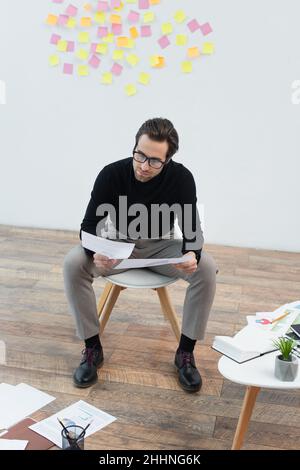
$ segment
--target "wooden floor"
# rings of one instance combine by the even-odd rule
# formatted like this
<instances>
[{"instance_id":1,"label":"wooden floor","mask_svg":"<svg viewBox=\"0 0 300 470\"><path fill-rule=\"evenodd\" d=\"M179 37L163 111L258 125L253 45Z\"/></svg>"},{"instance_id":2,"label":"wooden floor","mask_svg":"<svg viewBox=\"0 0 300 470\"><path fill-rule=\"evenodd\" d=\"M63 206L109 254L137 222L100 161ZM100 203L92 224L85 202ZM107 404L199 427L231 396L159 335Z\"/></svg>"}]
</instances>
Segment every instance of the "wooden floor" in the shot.
<instances>
[{"instance_id":1,"label":"wooden floor","mask_svg":"<svg viewBox=\"0 0 300 470\"><path fill-rule=\"evenodd\" d=\"M187 394L178 386L173 365L174 353L177 345L169 326L165 323L154 290L127 290L121 293L102 339L105 355L105 365L99 372L99 384L81 391L72 385L72 374L79 361L82 345L75 335L73 321L69 314L63 286L62 267L64 256L79 240L76 232L29 229L0 226L1 255L0 272L0 339L5 341L7 349L7 364L0 366L0 381L14 384L25 382L55 396L56 400L34 416L43 418L78 400L83 399L118 418L114 423L87 439L86 448L94 449L230 449L244 394L244 387L224 380L217 370L219 355L210 348L214 334L231 335L246 323L245 316L260 311L270 311L284 303L300 299L300 254L284 252L206 245L205 249L215 257L219 269L217 291L205 340L196 346L196 361L203 377L203 388L199 394ZM300 449L300 392L263 390L259 395L243 449ZM177 312L181 314L186 285L185 281L179 281L168 288ZM96 296L100 295L105 282L100 278L95 281Z\"/></svg>"}]
</instances>

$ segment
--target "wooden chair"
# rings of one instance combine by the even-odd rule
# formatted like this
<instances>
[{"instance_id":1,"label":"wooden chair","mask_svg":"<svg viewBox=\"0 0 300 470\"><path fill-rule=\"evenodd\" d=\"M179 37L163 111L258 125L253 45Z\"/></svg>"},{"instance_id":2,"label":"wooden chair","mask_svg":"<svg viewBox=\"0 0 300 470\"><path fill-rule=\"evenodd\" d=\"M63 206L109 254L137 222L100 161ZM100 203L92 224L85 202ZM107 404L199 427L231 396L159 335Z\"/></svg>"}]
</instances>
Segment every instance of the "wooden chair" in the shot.
<instances>
[{"instance_id":1,"label":"wooden chair","mask_svg":"<svg viewBox=\"0 0 300 470\"><path fill-rule=\"evenodd\" d=\"M100 321L100 335L102 334L114 306L121 291L127 288L149 288L154 290L157 292L161 306L162 311L166 318L170 323L176 338L179 342L180 336L180 327L176 312L173 306L166 286L173 283L178 279L161 275L146 268L141 269L133 269L117 274L105 277L107 282L99 301L98 306L98 313Z\"/></svg>"}]
</instances>

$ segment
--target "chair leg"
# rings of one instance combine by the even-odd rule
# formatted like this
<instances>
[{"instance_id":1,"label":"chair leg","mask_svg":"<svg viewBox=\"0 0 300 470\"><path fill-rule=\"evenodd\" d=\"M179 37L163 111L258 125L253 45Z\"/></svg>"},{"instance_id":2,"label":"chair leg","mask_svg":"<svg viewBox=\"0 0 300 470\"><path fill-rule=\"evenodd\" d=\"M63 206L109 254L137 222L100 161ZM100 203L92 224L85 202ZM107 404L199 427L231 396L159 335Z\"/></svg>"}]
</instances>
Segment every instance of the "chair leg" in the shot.
<instances>
[{"instance_id":1,"label":"chair leg","mask_svg":"<svg viewBox=\"0 0 300 470\"><path fill-rule=\"evenodd\" d=\"M103 309L102 314L100 320L100 336L103 332L110 315L119 295L120 291L124 289L123 287L117 285L113 285L111 289L107 300Z\"/></svg>"},{"instance_id":2,"label":"chair leg","mask_svg":"<svg viewBox=\"0 0 300 470\"><path fill-rule=\"evenodd\" d=\"M99 320L106 302L110 292L113 286L113 284L107 281L103 291L98 303L98 307L97 308L99 318Z\"/></svg>"},{"instance_id":3,"label":"chair leg","mask_svg":"<svg viewBox=\"0 0 300 470\"><path fill-rule=\"evenodd\" d=\"M161 307L165 315L169 321L173 330L174 333L178 341L180 340L181 331L179 323L176 312L173 307L171 301L169 294L166 287L162 287L156 289L160 301Z\"/></svg>"}]
</instances>

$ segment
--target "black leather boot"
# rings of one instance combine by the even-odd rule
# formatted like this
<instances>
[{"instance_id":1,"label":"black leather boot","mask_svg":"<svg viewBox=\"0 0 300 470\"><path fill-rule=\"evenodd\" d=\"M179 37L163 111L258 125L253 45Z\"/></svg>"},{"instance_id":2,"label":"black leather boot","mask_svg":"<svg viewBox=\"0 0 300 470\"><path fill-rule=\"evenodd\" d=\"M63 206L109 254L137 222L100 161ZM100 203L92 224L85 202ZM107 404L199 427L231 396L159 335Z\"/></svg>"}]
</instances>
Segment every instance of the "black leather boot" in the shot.
<instances>
[{"instance_id":1,"label":"black leather boot","mask_svg":"<svg viewBox=\"0 0 300 470\"><path fill-rule=\"evenodd\" d=\"M179 383L184 390L191 392L195 392L199 391L202 385L202 380L199 372L196 367L193 353L184 351L177 349L175 357L175 365L178 371L178 375Z\"/></svg>"},{"instance_id":2,"label":"black leather boot","mask_svg":"<svg viewBox=\"0 0 300 470\"><path fill-rule=\"evenodd\" d=\"M98 377L97 374L97 369L101 367L104 360L102 346L100 349L94 347L92 348L85 348L82 352L82 359L79 366L74 372L73 379L74 385L80 388L85 388L90 386L97 382Z\"/></svg>"}]
</instances>

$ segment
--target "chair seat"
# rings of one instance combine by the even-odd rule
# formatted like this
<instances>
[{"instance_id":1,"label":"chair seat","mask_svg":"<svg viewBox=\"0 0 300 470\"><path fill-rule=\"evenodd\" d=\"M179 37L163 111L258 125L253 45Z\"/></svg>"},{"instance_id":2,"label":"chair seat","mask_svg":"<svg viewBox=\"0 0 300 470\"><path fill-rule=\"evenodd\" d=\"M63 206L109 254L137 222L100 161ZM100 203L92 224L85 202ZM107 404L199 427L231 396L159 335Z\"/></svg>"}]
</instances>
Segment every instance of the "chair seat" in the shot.
<instances>
[{"instance_id":1,"label":"chair seat","mask_svg":"<svg viewBox=\"0 0 300 470\"><path fill-rule=\"evenodd\" d=\"M105 276L105 279L109 280L113 284L128 288L158 288L163 287L175 282L177 278L168 277L152 271L146 268L136 268L113 275Z\"/></svg>"}]
</instances>

